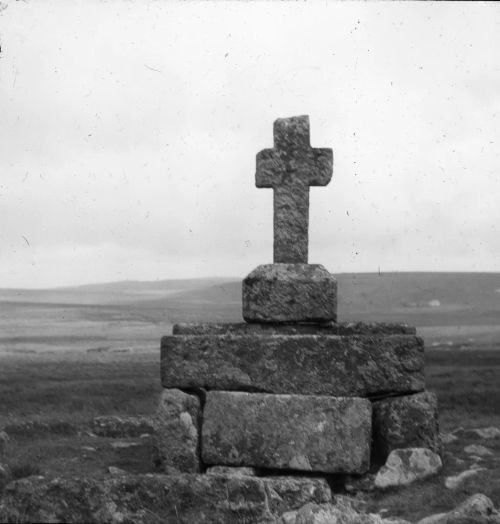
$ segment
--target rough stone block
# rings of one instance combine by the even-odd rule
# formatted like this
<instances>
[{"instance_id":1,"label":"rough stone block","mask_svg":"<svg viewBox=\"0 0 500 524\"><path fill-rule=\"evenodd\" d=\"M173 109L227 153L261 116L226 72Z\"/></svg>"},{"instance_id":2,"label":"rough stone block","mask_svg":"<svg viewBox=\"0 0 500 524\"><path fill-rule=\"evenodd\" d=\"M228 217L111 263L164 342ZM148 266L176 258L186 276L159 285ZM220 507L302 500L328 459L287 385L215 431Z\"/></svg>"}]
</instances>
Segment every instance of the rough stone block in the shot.
<instances>
[{"instance_id":1,"label":"rough stone block","mask_svg":"<svg viewBox=\"0 0 500 524\"><path fill-rule=\"evenodd\" d=\"M302 335L306 334L350 336L355 335L395 335L399 334L416 335L416 328L407 324L385 323L347 322L334 323L336 322L293 324L265 323L248 323L244 322L230 323L197 322L199 323L178 323L173 326L173 335L223 335L227 334L240 335Z\"/></svg>"},{"instance_id":2,"label":"rough stone block","mask_svg":"<svg viewBox=\"0 0 500 524\"><path fill-rule=\"evenodd\" d=\"M200 400L196 396L187 394L177 389L167 389L162 392L156 415L153 420L155 447L155 461L166 473L185 472L200 472L199 447L199 430L201 418Z\"/></svg>"},{"instance_id":3,"label":"rough stone block","mask_svg":"<svg viewBox=\"0 0 500 524\"><path fill-rule=\"evenodd\" d=\"M424 392L411 395L384 399L373 403L373 435L375 448L384 459L395 449L416 447L427 448L437 453L441 453L441 445L439 435L437 400L436 395L428 392Z\"/></svg>"},{"instance_id":4,"label":"rough stone block","mask_svg":"<svg viewBox=\"0 0 500 524\"><path fill-rule=\"evenodd\" d=\"M242 291L243 299L243 318L248 322L324 322L336 320L337 300L337 283L334 277L321 265L304 264L269 264L259 266L250 273L243 281Z\"/></svg>"},{"instance_id":5,"label":"rough stone block","mask_svg":"<svg viewBox=\"0 0 500 524\"><path fill-rule=\"evenodd\" d=\"M204 463L335 473L364 473L369 467L371 435L371 405L368 400L359 398L339 398L320 396L255 394L240 392L219 392L207 392L202 428L202 459Z\"/></svg>"},{"instance_id":6,"label":"rough stone block","mask_svg":"<svg viewBox=\"0 0 500 524\"><path fill-rule=\"evenodd\" d=\"M324 335L310 335L239 336L230 335L178 335L162 337L162 382L164 387L187 389L199 387L209 390L229 390L311 395L350 396L361 397L423 391L424 387L424 347L421 338L410 335L344 337Z\"/></svg>"},{"instance_id":7,"label":"rough stone block","mask_svg":"<svg viewBox=\"0 0 500 524\"><path fill-rule=\"evenodd\" d=\"M290 487L285 489L281 479L262 479L254 477L230 477L221 475L187 474L168 475L160 474L137 475L111 476L105 479L86 476L67 478L47 478L35 476L13 482L8 485L0 506L0 522L58 522L99 524L103 523L128 522L136 524L149 524L156 522L183 524L250 524L269 524L277 522L281 513L281 507L268 499L268 492L281 493L283 503L288 504L287 511L295 509L308 502L331 502L331 491L324 479L298 478L290 479L287 483ZM294 491L296 495L295 500L285 494ZM66 501L78 501L71 504Z\"/></svg>"}]
</instances>

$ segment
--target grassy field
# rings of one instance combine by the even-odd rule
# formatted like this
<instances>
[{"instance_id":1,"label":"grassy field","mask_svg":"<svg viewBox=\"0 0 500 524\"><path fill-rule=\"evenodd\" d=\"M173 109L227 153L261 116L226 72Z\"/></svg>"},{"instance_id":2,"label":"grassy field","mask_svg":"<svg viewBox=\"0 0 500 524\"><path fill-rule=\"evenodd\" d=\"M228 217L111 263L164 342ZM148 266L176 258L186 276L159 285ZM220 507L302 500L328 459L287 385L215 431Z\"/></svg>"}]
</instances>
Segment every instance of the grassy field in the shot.
<instances>
[{"instance_id":1,"label":"grassy field","mask_svg":"<svg viewBox=\"0 0 500 524\"><path fill-rule=\"evenodd\" d=\"M103 474L110 465L134 472L152 472L151 439L120 439L132 447L113 448L114 439L97 438L90 433L92 417L103 415L149 415L154 412L160 391L159 370L159 352L148 351L140 353L93 353L79 352L0 355L1 376L0 383L0 423L11 437L8 462L17 478L31 474L56 475ZM442 430L449 431L461 426L470 428L492 426L500 427L500 352L488 350L462 351L443 349L427 351L427 387L438 394ZM371 511L387 510L387 515L398 515L414 520L434 512L450 509L471 493L485 492L500 507L500 440L485 443L495 454L480 463L485 469L452 492L443 486L445 476L457 474L472 465L473 461L462 449L474 440L461 439L445 448L445 468L439 477L404 489L368 496L367 503Z\"/></svg>"}]
</instances>

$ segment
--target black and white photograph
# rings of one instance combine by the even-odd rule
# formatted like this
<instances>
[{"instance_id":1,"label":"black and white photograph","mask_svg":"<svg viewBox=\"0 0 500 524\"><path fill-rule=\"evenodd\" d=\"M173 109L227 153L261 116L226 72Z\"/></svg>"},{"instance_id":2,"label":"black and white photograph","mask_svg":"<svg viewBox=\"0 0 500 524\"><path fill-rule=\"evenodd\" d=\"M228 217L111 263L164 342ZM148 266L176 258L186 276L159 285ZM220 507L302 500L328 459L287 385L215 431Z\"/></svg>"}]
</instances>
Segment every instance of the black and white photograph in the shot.
<instances>
[{"instance_id":1,"label":"black and white photograph","mask_svg":"<svg viewBox=\"0 0 500 524\"><path fill-rule=\"evenodd\" d=\"M265 0L0 0L0 523L219 524L500 524L500 2Z\"/></svg>"}]
</instances>

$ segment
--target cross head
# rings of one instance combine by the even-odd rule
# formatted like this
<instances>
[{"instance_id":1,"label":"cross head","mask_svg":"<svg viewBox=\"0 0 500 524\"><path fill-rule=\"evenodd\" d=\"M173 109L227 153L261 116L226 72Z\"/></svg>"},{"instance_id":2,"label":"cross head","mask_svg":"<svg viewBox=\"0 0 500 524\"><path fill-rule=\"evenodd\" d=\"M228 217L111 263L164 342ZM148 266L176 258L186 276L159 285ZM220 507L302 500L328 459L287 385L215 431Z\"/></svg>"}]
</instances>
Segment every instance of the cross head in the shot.
<instances>
[{"instance_id":1,"label":"cross head","mask_svg":"<svg viewBox=\"0 0 500 524\"><path fill-rule=\"evenodd\" d=\"M272 188L274 192L274 263L308 263L309 186L326 186L331 180L333 168L333 151L327 148L311 148L310 143L310 128L308 115L277 119L274 123L274 148L261 150L257 155L256 184L257 188Z\"/></svg>"}]
</instances>

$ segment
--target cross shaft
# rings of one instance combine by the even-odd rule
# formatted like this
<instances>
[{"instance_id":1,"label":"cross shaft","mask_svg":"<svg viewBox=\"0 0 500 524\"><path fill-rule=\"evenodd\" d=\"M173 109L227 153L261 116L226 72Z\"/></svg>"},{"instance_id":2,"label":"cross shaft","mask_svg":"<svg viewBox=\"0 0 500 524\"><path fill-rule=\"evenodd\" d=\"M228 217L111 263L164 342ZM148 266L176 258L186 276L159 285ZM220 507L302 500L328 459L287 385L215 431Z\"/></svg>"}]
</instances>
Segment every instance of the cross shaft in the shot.
<instances>
[{"instance_id":1,"label":"cross shaft","mask_svg":"<svg viewBox=\"0 0 500 524\"><path fill-rule=\"evenodd\" d=\"M272 188L274 192L274 263L308 263L309 190L309 186L326 186L331 179L333 168L333 154L331 149L323 148L311 148L310 143L309 116L299 116L288 118L277 119L274 123L274 148L261 150L257 155L256 186L260 188Z\"/></svg>"}]
</instances>

